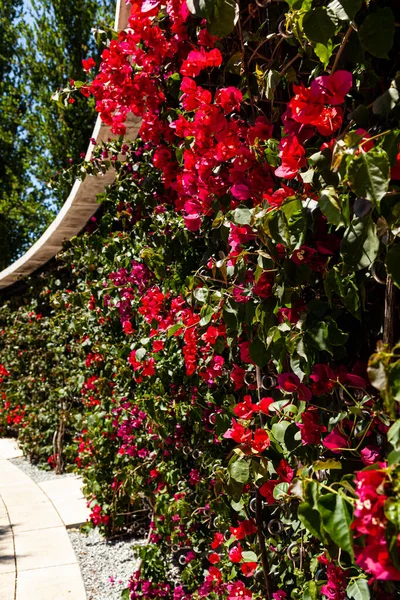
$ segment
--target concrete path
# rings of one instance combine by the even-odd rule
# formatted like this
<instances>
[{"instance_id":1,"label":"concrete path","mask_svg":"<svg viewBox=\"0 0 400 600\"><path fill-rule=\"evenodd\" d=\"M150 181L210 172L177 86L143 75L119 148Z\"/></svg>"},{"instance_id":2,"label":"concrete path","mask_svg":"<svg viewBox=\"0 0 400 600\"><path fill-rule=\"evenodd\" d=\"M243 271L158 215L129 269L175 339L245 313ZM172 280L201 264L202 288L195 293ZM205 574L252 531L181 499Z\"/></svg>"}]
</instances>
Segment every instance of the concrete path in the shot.
<instances>
[{"instance_id":1,"label":"concrete path","mask_svg":"<svg viewBox=\"0 0 400 600\"><path fill-rule=\"evenodd\" d=\"M6 458L12 458L12 449L4 438L0 443L0 600L86 600L86 595L80 569L65 527L84 523L88 515L88 510L81 491L81 484L78 478L61 478L37 484Z\"/></svg>"}]
</instances>

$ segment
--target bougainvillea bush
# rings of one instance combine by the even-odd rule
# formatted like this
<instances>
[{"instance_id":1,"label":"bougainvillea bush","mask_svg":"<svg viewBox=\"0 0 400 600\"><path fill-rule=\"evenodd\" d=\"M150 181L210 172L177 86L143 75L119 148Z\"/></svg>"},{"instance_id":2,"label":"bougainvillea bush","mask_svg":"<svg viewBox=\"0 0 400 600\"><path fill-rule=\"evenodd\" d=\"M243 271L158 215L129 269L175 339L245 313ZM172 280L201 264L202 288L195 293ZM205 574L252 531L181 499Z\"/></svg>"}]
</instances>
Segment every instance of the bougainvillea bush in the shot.
<instances>
[{"instance_id":1,"label":"bougainvillea bush","mask_svg":"<svg viewBox=\"0 0 400 600\"><path fill-rule=\"evenodd\" d=\"M397 598L399 593L400 459L400 372L397 288L400 284L400 186L398 62L400 7L393 1L331 0L269 0L237 3L233 0L134 0L127 31L109 35L98 72L86 82L72 82L58 100L68 102L75 94L94 95L101 118L120 139L97 148L92 162L71 168L70 176L115 168L116 180L103 196L102 211L31 290L4 303L1 309L1 431L17 431L26 453L58 470L73 463L84 478L93 524L112 535L149 526L148 543L142 550L140 568L133 574L124 598L183 600L207 599L245 600ZM137 141L122 139L129 114L143 119ZM84 64L90 73L95 61Z\"/></svg>"}]
</instances>

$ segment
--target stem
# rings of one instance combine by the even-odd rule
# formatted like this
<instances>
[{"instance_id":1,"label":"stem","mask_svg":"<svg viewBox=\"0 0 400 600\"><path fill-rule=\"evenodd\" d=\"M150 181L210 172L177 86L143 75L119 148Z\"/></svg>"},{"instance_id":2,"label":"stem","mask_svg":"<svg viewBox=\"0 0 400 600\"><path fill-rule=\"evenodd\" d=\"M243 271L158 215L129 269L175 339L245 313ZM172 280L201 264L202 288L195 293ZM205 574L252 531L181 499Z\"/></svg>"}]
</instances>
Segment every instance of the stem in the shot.
<instances>
[{"instance_id":1,"label":"stem","mask_svg":"<svg viewBox=\"0 0 400 600\"><path fill-rule=\"evenodd\" d=\"M245 59L245 50L243 38L241 19L239 15L238 23L238 27L241 50L243 58L243 62L246 78L249 96L252 112L253 118L255 118L256 112L253 98L251 90L249 70L248 69L248 65Z\"/></svg>"},{"instance_id":2,"label":"stem","mask_svg":"<svg viewBox=\"0 0 400 600\"><path fill-rule=\"evenodd\" d=\"M394 344L394 334L395 314L395 310L396 290L391 277L387 276L386 280L385 299L384 317L383 332L383 342L392 348Z\"/></svg>"},{"instance_id":3,"label":"stem","mask_svg":"<svg viewBox=\"0 0 400 600\"><path fill-rule=\"evenodd\" d=\"M280 72L279 75L282 76L295 61L302 56L299 52L298 54L289 61L290 62L286 64Z\"/></svg>"},{"instance_id":4,"label":"stem","mask_svg":"<svg viewBox=\"0 0 400 600\"><path fill-rule=\"evenodd\" d=\"M256 512L257 534L259 548L261 555L261 559L265 583L266 591L266 600L272 600L272 584L270 576L270 569L269 564L268 557L265 544L265 538L262 529L262 498L259 490L256 490Z\"/></svg>"},{"instance_id":5,"label":"stem","mask_svg":"<svg viewBox=\"0 0 400 600\"><path fill-rule=\"evenodd\" d=\"M334 63L331 72L331 74L333 74L337 67L340 60L342 54L349 38L353 29L352 25L350 25L343 39L339 49L336 55Z\"/></svg>"}]
</instances>

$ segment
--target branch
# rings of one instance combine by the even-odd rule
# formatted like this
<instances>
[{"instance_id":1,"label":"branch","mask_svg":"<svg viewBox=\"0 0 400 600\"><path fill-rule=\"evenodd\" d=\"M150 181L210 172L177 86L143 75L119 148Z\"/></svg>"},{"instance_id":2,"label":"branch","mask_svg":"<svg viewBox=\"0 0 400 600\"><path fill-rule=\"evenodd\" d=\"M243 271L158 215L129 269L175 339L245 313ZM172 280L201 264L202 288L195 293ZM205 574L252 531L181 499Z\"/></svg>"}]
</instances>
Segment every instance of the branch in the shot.
<instances>
[{"instance_id":1,"label":"branch","mask_svg":"<svg viewBox=\"0 0 400 600\"><path fill-rule=\"evenodd\" d=\"M343 39L339 49L336 55L334 63L331 72L331 74L333 74L337 67L340 60L342 54L349 38L353 29L352 25L350 25Z\"/></svg>"}]
</instances>

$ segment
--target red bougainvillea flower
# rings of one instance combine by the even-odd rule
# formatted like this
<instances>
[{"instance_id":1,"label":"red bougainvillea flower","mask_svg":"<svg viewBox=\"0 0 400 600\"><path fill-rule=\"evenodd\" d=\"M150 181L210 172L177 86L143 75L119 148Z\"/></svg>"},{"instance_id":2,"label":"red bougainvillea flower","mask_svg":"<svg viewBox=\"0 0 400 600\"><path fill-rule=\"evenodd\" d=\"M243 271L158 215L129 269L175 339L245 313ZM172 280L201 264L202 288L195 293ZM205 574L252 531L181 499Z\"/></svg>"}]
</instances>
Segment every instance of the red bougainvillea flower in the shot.
<instances>
[{"instance_id":1,"label":"red bougainvillea flower","mask_svg":"<svg viewBox=\"0 0 400 600\"><path fill-rule=\"evenodd\" d=\"M275 401L272 397L263 397L258 404L259 410L265 414L270 414L269 409L270 405Z\"/></svg>"},{"instance_id":2,"label":"red bougainvillea flower","mask_svg":"<svg viewBox=\"0 0 400 600\"><path fill-rule=\"evenodd\" d=\"M90 70L96 66L96 63L92 57L90 57L90 58L82 60L82 65L85 72L89 72Z\"/></svg>"},{"instance_id":3,"label":"red bougainvillea flower","mask_svg":"<svg viewBox=\"0 0 400 600\"><path fill-rule=\"evenodd\" d=\"M241 521L237 527L230 527L230 531L233 536L238 540L244 539L247 535L251 535L257 533L257 528L255 524L250 520Z\"/></svg>"},{"instance_id":4,"label":"red bougainvillea flower","mask_svg":"<svg viewBox=\"0 0 400 600\"><path fill-rule=\"evenodd\" d=\"M329 449L334 453L340 453L342 449L349 448L350 444L349 438L340 430L337 425L332 431L332 432L325 437L322 442L325 447Z\"/></svg>"},{"instance_id":5,"label":"red bougainvillea flower","mask_svg":"<svg viewBox=\"0 0 400 600\"><path fill-rule=\"evenodd\" d=\"M282 459L279 464L276 470L280 480L290 483L292 480L294 476L294 471L290 466L288 462L284 459Z\"/></svg>"},{"instance_id":6,"label":"red bougainvillea flower","mask_svg":"<svg viewBox=\"0 0 400 600\"><path fill-rule=\"evenodd\" d=\"M227 587L228 593L227 600L252 600L252 592L246 588L244 583L240 581L241 582L236 582L232 584L228 584Z\"/></svg>"},{"instance_id":7,"label":"red bougainvillea flower","mask_svg":"<svg viewBox=\"0 0 400 600\"><path fill-rule=\"evenodd\" d=\"M318 561L326 565L327 582L321 589L321 593L329 600L344 600L346 597L346 591L347 583L345 575L342 569L337 566L332 562L327 560L325 556L319 556Z\"/></svg>"},{"instance_id":8,"label":"red bougainvillea flower","mask_svg":"<svg viewBox=\"0 0 400 600\"><path fill-rule=\"evenodd\" d=\"M281 159L281 166L275 169L275 176L288 179L293 179L298 173L300 169L306 165L305 150L303 146L299 142L295 135L291 135L282 139L279 145L279 156Z\"/></svg>"},{"instance_id":9,"label":"red bougainvillea flower","mask_svg":"<svg viewBox=\"0 0 400 600\"><path fill-rule=\"evenodd\" d=\"M252 399L250 395L246 395L241 403L237 404L234 408L234 412L237 417L243 419L251 419L253 416L253 414L259 411L259 405L252 403Z\"/></svg>"},{"instance_id":10,"label":"red bougainvillea flower","mask_svg":"<svg viewBox=\"0 0 400 600\"><path fill-rule=\"evenodd\" d=\"M235 419L232 419L232 428L228 430L224 433L223 437L227 439L233 439L237 443L250 443L252 436L252 431L249 429L244 427L235 421Z\"/></svg>"},{"instance_id":11,"label":"red bougainvillea flower","mask_svg":"<svg viewBox=\"0 0 400 600\"><path fill-rule=\"evenodd\" d=\"M258 428L254 433L254 439L250 442L250 446L253 452L257 453L261 453L265 450L270 446L270 439L267 432L263 429Z\"/></svg>"},{"instance_id":12,"label":"red bougainvillea flower","mask_svg":"<svg viewBox=\"0 0 400 600\"><path fill-rule=\"evenodd\" d=\"M249 577L253 576L258 565L256 562L246 562L241 565L241 570L244 576Z\"/></svg>"},{"instance_id":13,"label":"red bougainvillea flower","mask_svg":"<svg viewBox=\"0 0 400 600\"><path fill-rule=\"evenodd\" d=\"M283 373L278 376L278 387L282 390L292 393L297 393L299 400L307 401L311 400L312 396L311 392L305 385L301 383L299 377L292 373Z\"/></svg>"},{"instance_id":14,"label":"red bougainvillea flower","mask_svg":"<svg viewBox=\"0 0 400 600\"><path fill-rule=\"evenodd\" d=\"M183 76L192 77L198 76L200 72L208 67L219 67L222 63L222 56L219 50L215 48L208 52L201 46L200 51L191 51L181 67L180 72Z\"/></svg>"},{"instance_id":15,"label":"red bougainvillea flower","mask_svg":"<svg viewBox=\"0 0 400 600\"><path fill-rule=\"evenodd\" d=\"M217 553L211 553L208 557L209 562L214 565L214 564L218 564L220 561L220 555Z\"/></svg>"},{"instance_id":16,"label":"red bougainvillea flower","mask_svg":"<svg viewBox=\"0 0 400 600\"><path fill-rule=\"evenodd\" d=\"M337 378L334 371L329 365L321 364L316 364L313 368L310 376L311 384L310 383L311 390L314 395L319 396L330 393L336 384Z\"/></svg>"},{"instance_id":17,"label":"red bougainvillea flower","mask_svg":"<svg viewBox=\"0 0 400 600\"><path fill-rule=\"evenodd\" d=\"M240 106L243 100L242 92L238 89L231 86L226 88L222 88L217 91L215 98L215 103L222 108L223 111L227 114L235 110L238 111L240 110Z\"/></svg>"},{"instance_id":18,"label":"red bougainvillea flower","mask_svg":"<svg viewBox=\"0 0 400 600\"><path fill-rule=\"evenodd\" d=\"M270 479L270 480L266 482L260 487L259 491L262 496L266 499L267 504L271 505L276 503L276 501L273 495L273 492L276 486L279 482L277 479Z\"/></svg>"},{"instance_id":19,"label":"red bougainvillea flower","mask_svg":"<svg viewBox=\"0 0 400 600\"><path fill-rule=\"evenodd\" d=\"M303 445L312 444L319 444L321 441L321 434L326 431L326 427L319 424L318 409L314 408L310 408L303 412L301 416L302 422L300 423L296 423L301 433L301 439Z\"/></svg>"},{"instance_id":20,"label":"red bougainvillea flower","mask_svg":"<svg viewBox=\"0 0 400 600\"><path fill-rule=\"evenodd\" d=\"M211 544L211 548L214 549L218 548L219 546L223 544L224 540L224 537L222 533L218 532L214 534L214 536L213 540Z\"/></svg>"},{"instance_id":21,"label":"red bougainvillea flower","mask_svg":"<svg viewBox=\"0 0 400 600\"><path fill-rule=\"evenodd\" d=\"M291 257L291 259L296 265L300 266L305 264L312 270L318 272L322 271L325 265L327 260L326 256L321 256L319 252L314 248L309 247L305 245L301 245L300 249L294 251Z\"/></svg>"},{"instance_id":22,"label":"red bougainvillea flower","mask_svg":"<svg viewBox=\"0 0 400 600\"><path fill-rule=\"evenodd\" d=\"M231 548L228 553L229 560L233 563L240 563L242 559L243 551L242 553L242 548L240 544L238 544L238 545Z\"/></svg>"}]
</instances>

